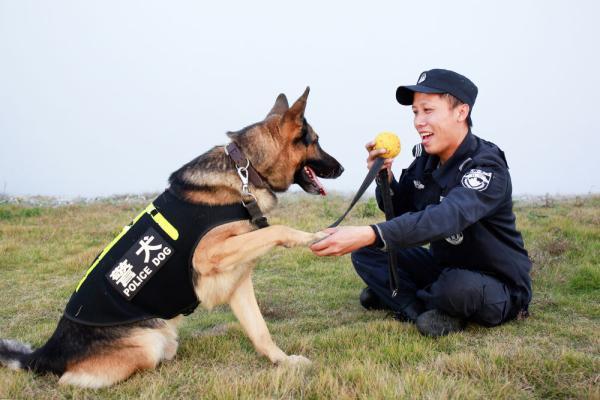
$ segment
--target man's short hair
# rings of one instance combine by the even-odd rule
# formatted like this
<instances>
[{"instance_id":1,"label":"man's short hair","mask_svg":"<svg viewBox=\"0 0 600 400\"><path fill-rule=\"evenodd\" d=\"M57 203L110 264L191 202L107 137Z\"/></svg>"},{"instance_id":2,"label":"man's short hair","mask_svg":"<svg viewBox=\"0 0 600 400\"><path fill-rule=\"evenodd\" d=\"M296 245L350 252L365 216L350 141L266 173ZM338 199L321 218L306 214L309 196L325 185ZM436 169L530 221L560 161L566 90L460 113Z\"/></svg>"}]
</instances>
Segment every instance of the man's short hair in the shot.
<instances>
[{"instance_id":1,"label":"man's short hair","mask_svg":"<svg viewBox=\"0 0 600 400\"><path fill-rule=\"evenodd\" d=\"M461 105L466 103L462 101L453 95L449 93L443 93L442 96L443 97L447 100L451 108L453 109ZM470 115L471 111L471 107L469 105L469 114L467 118L467 123L469 128L471 128L473 124L472 125L472 120Z\"/></svg>"}]
</instances>

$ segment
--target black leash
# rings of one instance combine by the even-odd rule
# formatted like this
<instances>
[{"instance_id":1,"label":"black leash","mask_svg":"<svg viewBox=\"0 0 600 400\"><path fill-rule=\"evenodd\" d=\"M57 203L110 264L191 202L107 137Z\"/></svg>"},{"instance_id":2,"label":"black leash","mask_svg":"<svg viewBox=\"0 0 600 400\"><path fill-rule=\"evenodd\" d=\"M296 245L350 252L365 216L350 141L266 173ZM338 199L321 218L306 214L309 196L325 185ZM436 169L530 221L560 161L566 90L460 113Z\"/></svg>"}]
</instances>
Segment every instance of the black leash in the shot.
<instances>
[{"instance_id":1,"label":"black leash","mask_svg":"<svg viewBox=\"0 0 600 400\"><path fill-rule=\"evenodd\" d=\"M329 226L329 228L335 227L339 225L347 215L362 196L366 190L375 179L385 159L380 157L374 161L372 166L357 192L354 197L349 206L342 216L337 219L334 223Z\"/></svg>"},{"instance_id":2,"label":"black leash","mask_svg":"<svg viewBox=\"0 0 600 400\"><path fill-rule=\"evenodd\" d=\"M348 214L362 196L366 190L379 174L379 183L382 195L386 220L391 220L394 216L393 207L387 169L380 171L385 159L379 156L374 162L368 173L347 209L334 223L329 226L330 228L338 226ZM396 297L398 290L398 284L399 280L397 268L398 268L398 260L397 253L388 247L388 262L390 289L392 292L392 297Z\"/></svg>"},{"instance_id":3,"label":"black leash","mask_svg":"<svg viewBox=\"0 0 600 400\"><path fill-rule=\"evenodd\" d=\"M389 181L388 172L386 168L379 173L380 177L379 182L383 200L386 221L394 218L394 214ZM398 293L398 284L399 280L398 271L398 255L392 248L388 248L387 252L388 254L388 265L390 289L392 293L392 297L396 297Z\"/></svg>"}]
</instances>

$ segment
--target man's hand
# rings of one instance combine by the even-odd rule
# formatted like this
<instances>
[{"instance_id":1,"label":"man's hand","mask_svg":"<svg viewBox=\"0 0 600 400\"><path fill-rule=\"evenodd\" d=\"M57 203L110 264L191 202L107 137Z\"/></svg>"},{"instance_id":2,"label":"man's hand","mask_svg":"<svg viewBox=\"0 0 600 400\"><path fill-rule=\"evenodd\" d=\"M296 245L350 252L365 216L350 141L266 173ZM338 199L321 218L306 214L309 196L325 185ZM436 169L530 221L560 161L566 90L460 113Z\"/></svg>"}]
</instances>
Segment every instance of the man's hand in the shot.
<instances>
[{"instance_id":1,"label":"man's hand","mask_svg":"<svg viewBox=\"0 0 600 400\"><path fill-rule=\"evenodd\" d=\"M376 240L376 236L373 230L370 226L351 226L347 227L328 228L322 232L326 233L330 235L309 247L315 255L322 256L340 256L346 254L363 247L373 244Z\"/></svg>"},{"instance_id":2,"label":"man's hand","mask_svg":"<svg viewBox=\"0 0 600 400\"><path fill-rule=\"evenodd\" d=\"M374 149L375 143L374 141L371 141L367 143L366 142L365 147L368 152L367 165L367 169L370 170L375 160L381 155L386 153L387 149ZM393 176L391 169L394 159L395 158L386 158L381 170L386 169L388 170L388 178L391 182Z\"/></svg>"}]
</instances>

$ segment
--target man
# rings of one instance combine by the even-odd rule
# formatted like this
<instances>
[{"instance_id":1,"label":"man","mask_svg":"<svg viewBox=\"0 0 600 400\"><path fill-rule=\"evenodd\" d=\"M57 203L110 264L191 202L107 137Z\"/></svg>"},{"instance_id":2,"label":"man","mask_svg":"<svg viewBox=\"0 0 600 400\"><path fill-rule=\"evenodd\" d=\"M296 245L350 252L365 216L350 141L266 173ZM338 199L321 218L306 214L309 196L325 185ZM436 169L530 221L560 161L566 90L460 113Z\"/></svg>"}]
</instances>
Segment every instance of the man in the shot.
<instances>
[{"instance_id":1,"label":"man","mask_svg":"<svg viewBox=\"0 0 600 400\"><path fill-rule=\"evenodd\" d=\"M468 320L487 326L495 326L526 313L531 297L530 262L520 233L516 230L512 204L512 186L504 154L497 146L474 135L471 131L471 115L478 89L469 79L452 71L433 69L421 74L416 85L398 87L396 97L399 104L412 106L415 127L422 141L413 149L414 161L396 181L391 174L392 160L387 160L382 168L388 168L395 219L369 226L333 228L326 231L331 235L310 247L317 256L340 255L352 252L352 261L357 272L367 285L359 298L365 309L391 309L399 319L416 323L418 330L423 334L436 337L463 329ZM388 273L388 251L396 252L399 266L398 293L394 298L390 289ZM367 161L369 167L384 150L374 150L372 141L366 145L369 155ZM381 192L378 187L376 194L378 205L382 208ZM429 242L429 248L419 247Z\"/></svg>"}]
</instances>

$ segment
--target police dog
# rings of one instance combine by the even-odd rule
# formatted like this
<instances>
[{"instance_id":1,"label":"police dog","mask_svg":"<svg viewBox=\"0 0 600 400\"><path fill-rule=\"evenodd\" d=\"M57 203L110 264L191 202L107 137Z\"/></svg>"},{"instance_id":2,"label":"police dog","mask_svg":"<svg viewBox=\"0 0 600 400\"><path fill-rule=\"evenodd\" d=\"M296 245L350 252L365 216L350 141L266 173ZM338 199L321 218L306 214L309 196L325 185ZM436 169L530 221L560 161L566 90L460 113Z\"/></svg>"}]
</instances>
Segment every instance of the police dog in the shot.
<instances>
[{"instance_id":1,"label":"police dog","mask_svg":"<svg viewBox=\"0 0 600 400\"><path fill-rule=\"evenodd\" d=\"M30 370L40 373L54 373L60 376L59 383L91 388L105 387L126 379L136 371L153 368L162 360L173 359L178 346L177 327L182 315L170 319L154 318L111 326L90 326L67 318L65 312L51 338L40 349L32 350L29 346L13 340L0 340L0 362L10 368ZM205 308L210 309L219 304L228 303L259 354L266 356L274 364L301 364L310 362L301 355L288 355L274 343L257 304L251 279L254 260L276 246L294 247L308 245L322 238L324 234L303 232L283 226L270 226L259 229L247 219L222 224L211 228L193 248L192 257L191 292ZM304 116L309 88L290 108L285 95L280 94L271 110L263 121L227 135L246 157L265 183L264 187L249 187L261 211L268 212L276 205L276 192L284 192L295 182L310 194L323 194L323 188L316 177L337 178L343 171L342 166L319 146L318 137ZM223 146L217 146L188 163L172 174L169 180L169 191L188 204L220 205L238 204L243 200L242 185L235 163L226 153Z\"/></svg>"}]
</instances>

